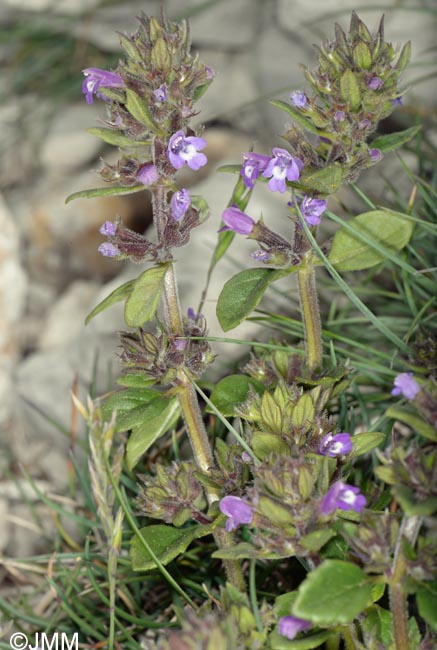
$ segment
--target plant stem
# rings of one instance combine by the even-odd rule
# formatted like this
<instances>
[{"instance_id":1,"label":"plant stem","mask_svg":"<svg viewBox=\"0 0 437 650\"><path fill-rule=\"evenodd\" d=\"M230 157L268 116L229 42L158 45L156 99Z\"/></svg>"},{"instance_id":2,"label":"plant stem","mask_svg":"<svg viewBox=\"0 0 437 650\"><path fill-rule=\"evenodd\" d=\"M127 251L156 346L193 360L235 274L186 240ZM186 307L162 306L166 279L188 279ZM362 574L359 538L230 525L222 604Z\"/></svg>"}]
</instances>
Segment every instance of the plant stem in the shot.
<instances>
[{"instance_id":1,"label":"plant stem","mask_svg":"<svg viewBox=\"0 0 437 650\"><path fill-rule=\"evenodd\" d=\"M395 642L396 650L409 650L408 621L408 609L407 596L403 584L406 573L407 566L407 562L403 546L403 539L407 540L412 545L414 545L422 522L421 516L404 516L398 535L394 556L392 571L392 575L389 584L389 593L390 607L393 619L393 631Z\"/></svg>"},{"instance_id":2,"label":"plant stem","mask_svg":"<svg viewBox=\"0 0 437 650\"><path fill-rule=\"evenodd\" d=\"M312 371L322 366L322 346L321 323L319 307L316 288L316 283L314 267L312 263L312 252L306 254L302 264L298 271L298 281L300 301L305 335L305 343L308 367Z\"/></svg>"},{"instance_id":3,"label":"plant stem","mask_svg":"<svg viewBox=\"0 0 437 650\"><path fill-rule=\"evenodd\" d=\"M208 473L215 463L204 424L195 389L188 377L182 372L179 377L180 383L178 398L196 464L201 471ZM163 291L165 308L165 320L171 334L180 335L184 334L176 280L173 264L169 263L164 279L164 287ZM153 211L158 240L164 244L163 238L166 221L168 217L167 190L165 186L156 185L152 192ZM229 581L242 592L246 592L246 586L240 563L234 560L224 560L224 564L227 575ZM233 545L232 536L224 530L215 530L214 537L219 548L227 548ZM218 493L213 487L205 488L208 502L210 505L220 498Z\"/></svg>"}]
</instances>

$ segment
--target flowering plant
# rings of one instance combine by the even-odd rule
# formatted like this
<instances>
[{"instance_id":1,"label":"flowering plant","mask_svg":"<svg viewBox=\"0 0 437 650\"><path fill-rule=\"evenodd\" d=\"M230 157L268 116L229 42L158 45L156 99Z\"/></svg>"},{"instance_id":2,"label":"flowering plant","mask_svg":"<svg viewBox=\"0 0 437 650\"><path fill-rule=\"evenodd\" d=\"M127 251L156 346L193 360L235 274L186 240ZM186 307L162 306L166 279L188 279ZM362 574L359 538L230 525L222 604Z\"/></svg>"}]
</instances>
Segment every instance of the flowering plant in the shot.
<instances>
[{"instance_id":1,"label":"flowering plant","mask_svg":"<svg viewBox=\"0 0 437 650\"><path fill-rule=\"evenodd\" d=\"M243 152L242 163L224 169L238 174L234 192L224 212L209 273L241 235L260 246L251 256L259 266L244 269L226 282L218 299L217 315L225 333L249 318L271 283L295 276L300 299L303 339L300 345L255 343L250 358L238 373L225 376L213 386L202 379L214 357L202 308L181 310L174 266L175 248L186 245L207 216L206 202L178 184L177 171L186 166L195 172L207 164L207 137L191 127L197 101L213 80L214 72L191 54L187 24L141 16L138 32L120 37L126 56L114 72L86 68L83 89L88 104L96 96L107 104L106 125L91 132L123 150L118 164L104 164L100 173L109 186L77 193L68 198L150 191L157 241L127 229L119 220L105 222L100 231L108 240L98 248L103 256L149 264L136 279L121 286L91 312L89 319L119 301L125 301L126 331L121 333L122 389L86 407L78 405L100 442L101 464L121 507L108 530L108 575L112 577L123 539L130 542L130 561L135 572L157 572L188 605L184 616L174 604L182 629L159 635L146 648L268 648L275 650L324 647L427 649L436 623L430 609L435 595L433 541L427 537L436 508L436 392L430 378L433 368L415 360L413 351L349 289L341 274L370 268L397 257L413 235L413 222L407 214L380 207L345 221L328 211L328 198L418 132L416 128L388 136L374 136L379 122L394 110L402 95L398 81L409 60L409 43L398 53L384 38L383 20L373 35L354 12L348 34L337 24L335 40L318 49L318 69L304 72L310 89L294 91L287 101L273 101L294 123L283 136L287 147L273 147L270 154ZM334 344L322 327L315 270L322 265L356 306L402 356L391 395L408 403L386 414L388 425L369 421L359 432L344 431L348 407L345 393L357 386L351 365L337 361ZM250 214L249 201L259 182L283 196L290 232L287 239ZM209 565L221 560L223 577L218 586L193 591L172 576L198 552ZM409 424L418 437L377 452L381 465L364 471L359 460L384 444L394 418ZM136 497L128 505L119 487L121 451L114 462L110 444L115 437L127 438L125 458ZM317 227L327 217L342 224L331 240L319 245ZM176 431L185 432L192 447L188 459L179 454ZM160 461L162 450L152 451L172 431L173 447ZM115 614L111 608L109 648L116 647ZM273 588L264 567L272 566L276 580ZM408 596L415 597L417 605L409 609ZM131 509L145 524L139 528ZM215 548L205 545L212 534ZM265 576L257 580L257 566ZM128 525L122 528L123 511Z\"/></svg>"}]
</instances>

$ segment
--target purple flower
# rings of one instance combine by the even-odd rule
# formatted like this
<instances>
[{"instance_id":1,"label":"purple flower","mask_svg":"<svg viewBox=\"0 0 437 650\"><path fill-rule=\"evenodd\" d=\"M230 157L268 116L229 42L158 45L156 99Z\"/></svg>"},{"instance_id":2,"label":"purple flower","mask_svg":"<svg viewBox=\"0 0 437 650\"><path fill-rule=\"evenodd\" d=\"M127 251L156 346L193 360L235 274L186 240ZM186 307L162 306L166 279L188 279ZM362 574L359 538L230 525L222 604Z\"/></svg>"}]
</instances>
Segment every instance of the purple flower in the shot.
<instances>
[{"instance_id":1,"label":"purple flower","mask_svg":"<svg viewBox=\"0 0 437 650\"><path fill-rule=\"evenodd\" d=\"M205 73L207 80L213 80L216 75L214 69L208 66L205 66Z\"/></svg>"},{"instance_id":2,"label":"purple flower","mask_svg":"<svg viewBox=\"0 0 437 650\"><path fill-rule=\"evenodd\" d=\"M175 169L180 169L186 163L191 169L196 170L207 164L207 157L203 154L197 152L206 146L206 141L202 138L192 136L186 137L183 131L179 129L170 139L168 149L168 156L171 163Z\"/></svg>"},{"instance_id":3,"label":"purple flower","mask_svg":"<svg viewBox=\"0 0 437 650\"><path fill-rule=\"evenodd\" d=\"M303 91L298 90L291 93L289 96L292 103L295 107L303 109L306 108L308 103L306 95Z\"/></svg>"},{"instance_id":4,"label":"purple flower","mask_svg":"<svg viewBox=\"0 0 437 650\"><path fill-rule=\"evenodd\" d=\"M278 630L280 635L285 637L290 640L294 639L296 635L300 632L308 629L312 626L312 622L307 620L298 618L291 615L285 616L279 619L279 623Z\"/></svg>"},{"instance_id":5,"label":"purple flower","mask_svg":"<svg viewBox=\"0 0 437 650\"><path fill-rule=\"evenodd\" d=\"M147 163L140 168L136 176L137 180L147 186L151 185L157 181L159 177L158 175L157 168L151 163Z\"/></svg>"},{"instance_id":6,"label":"purple flower","mask_svg":"<svg viewBox=\"0 0 437 650\"><path fill-rule=\"evenodd\" d=\"M369 152L371 161L375 163L381 160L383 156L381 151L379 149L375 148L369 150Z\"/></svg>"},{"instance_id":7,"label":"purple flower","mask_svg":"<svg viewBox=\"0 0 437 650\"><path fill-rule=\"evenodd\" d=\"M345 112L341 110L339 110L335 112L334 117L334 121L339 122L340 122L344 121L345 117Z\"/></svg>"},{"instance_id":8,"label":"purple flower","mask_svg":"<svg viewBox=\"0 0 437 650\"><path fill-rule=\"evenodd\" d=\"M100 227L99 231L100 233L106 236L114 236L116 233L117 229L117 225L115 222L107 221Z\"/></svg>"},{"instance_id":9,"label":"purple flower","mask_svg":"<svg viewBox=\"0 0 437 650\"><path fill-rule=\"evenodd\" d=\"M260 249L256 251L251 253L251 258L255 260L255 261L264 262L268 262L271 258L271 254L263 249Z\"/></svg>"},{"instance_id":10,"label":"purple flower","mask_svg":"<svg viewBox=\"0 0 437 650\"><path fill-rule=\"evenodd\" d=\"M222 215L222 219L225 225L220 231L231 230L238 234L247 235L251 234L255 224L255 221L236 207L232 205L232 207L225 209Z\"/></svg>"},{"instance_id":11,"label":"purple flower","mask_svg":"<svg viewBox=\"0 0 437 650\"><path fill-rule=\"evenodd\" d=\"M115 245L111 243L103 242L98 248L98 250L103 256L108 257L114 257L119 256L120 252L119 248Z\"/></svg>"},{"instance_id":12,"label":"purple flower","mask_svg":"<svg viewBox=\"0 0 437 650\"><path fill-rule=\"evenodd\" d=\"M285 180L292 181L298 180L300 175L300 170L304 164L297 158L295 158L287 151L281 148L274 148L272 151L273 156L270 160L263 174L263 176L267 178L271 177L268 183L268 186L271 191L278 191L282 193L286 191L286 184Z\"/></svg>"},{"instance_id":13,"label":"purple flower","mask_svg":"<svg viewBox=\"0 0 437 650\"><path fill-rule=\"evenodd\" d=\"M253 509L240 498L235 496L227 496L222 499L221 500L219 505L220 511L228 517L225 528L229 532L236 529L240 524L251 524L253 517Z\"/></svg>"},{"instance_id":14,"label":"purple flower","mask_svg":"<svg viewBox=\"0 0 437 650\"><path fill-rule=\"evenodd\" d=\"M243 153L244 162L240 174L243 177L244 185L251 190L254 186L254 181L258 178L259 174L265 170L270 160L270 157L265 155L252 152Z\"/></svg>"},{"instance_id":15,"label":"purple flower","mask_svg":"<svg viewBox=\"0 0 437 650\"><path fill-rule=\"evenodd\" d=\"M335 457L347 454L352 450L352 442L350 434L346 433L341 433L334 435L329 433L322 438L318 449L318 453L325 456Z\"/></svg>"},{"instance_id":16,"label":"purple flower","mask_svg":"<svg viewBox=\"0 0 437 650\"><path fill-rule=\"evenodd\" d=\"M162 103L166 101L168 96L168 90L167 86L164 82L159 88L154 90L153 94L155 98L158 102Z\"/></svg>"},{"instance_id":17,"label":"purple flower","mask_svg":"<svg viewBox=\"0 0 437 650\"><path fill-rule=\"evenodd\" d=\"M187 341L184 339L175 339L174 342L174 346L178 351L182 351L186 348L187 344Z\"/></svg>"},{"instance_id":18,"label":"purple flower","mask_svg":"<svg viewBox=\"0 0 437 650\"><path fill-rule=\"evenodd\" d=\"M307 224L311 226L315 226L319 224L321 220L321 216L326 209L327 205L326 201L322 199L315 199L307 196L302 199L300 206L300 209L305 220Z\"/></svg>"},{"instance_id":19,"label":"purple flower","mask_svg":"<svg viewBox=\"0 0 437 650\"><path fill-rule=\"evenodd\" d=\"M376 76L370 79L367 83L367 87L371 90L378 90L382 87L383 83L384 83L382 79Z\"/></svg>"},{"instance_id":20,"label":"purple flower","mask_svg":"<svg viewBox=\"0 0 437 650\"><path fill-rule=\"evenodd\" d=\"M399 96L391 101L391 102L393 106L398 105L402 106L403 104L403 100L402 96Z\"/></svg>"},{"instance_id":21,"label":"purple flower","mask_svg":"<svg viewBox=\"0 0 437 650\"><path fill-rule=\"evenodd\" d=\"M87 104L93 103L93 94L102 99L107 99L99 91L100 86L111 88L120 88L124 86L123 79L118 74L96 68L87 68L82 71L85 76L82 86L82 91L85 95Z\"/></svg>"},{"instance_id":22,"label":"purple flower","mask_svg":"<svg viewBox=\"0 0 437 650\"><path fill-rule=\"evenodd\" d=\"M181 189L173 194L171 200L171 211L173 219L178 222L182 220L186 213L190 205L191 201L189 191L185 189Z\"/></svg>"},{"instance_id":23,"label":"purple flower","mask_svg":"<svg viewBox=\"0 0 437 650\"><path fill-rule=\"evenodd\" d=\"M363 130L371 126L371 123L369 119L365 118L359 121L361 122L358 123L358 127Z\"/></svg>"},{"instance_id":24,"label":"purple flower","mask_svg":"<svg viewBox=\"0 0 437 650\"><path fill-rule=\"evenodd\" d=\"M359 514L366 504L366 498L359 492L359 488L345 484L340 480L332 485L324 497L320 505L320 510L323 515L331 515L337 508L345 511L354 510Z\"/></svg>"},{"instance_id":25,"label":"purple flower","mask_svg":"<svg viewBox=\"0 0 437 650\"><path fill-rule=\"evenodd\" d=\"M412 401L420 391L421 389L419 385L413 376L412 372L407 373L401 373L397 375L394 381L394 387L391 393L394 396L402 395L404 397Z\"/></svg>"},{"instance_id":26,"label":"purple flower","mask_svg":"<svg viewBox=\"0 0 437 650\"><path fill-rule=\"evenodd\" d=\"M246 463L252 462L252 458L247 451L243 451L241 457L242 461Z\"/></svg>"}]
</instances>

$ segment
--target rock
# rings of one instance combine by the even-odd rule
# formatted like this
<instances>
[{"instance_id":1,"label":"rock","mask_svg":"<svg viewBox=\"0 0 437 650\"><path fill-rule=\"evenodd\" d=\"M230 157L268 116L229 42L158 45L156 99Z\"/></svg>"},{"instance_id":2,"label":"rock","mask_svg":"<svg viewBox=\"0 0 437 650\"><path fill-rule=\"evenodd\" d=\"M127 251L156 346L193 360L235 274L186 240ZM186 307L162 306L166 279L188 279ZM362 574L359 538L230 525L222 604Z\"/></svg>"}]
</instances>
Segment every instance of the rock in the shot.
<instances>
[{"instance_id":1,"label":"rock","mask_svg":"<svg viewBox=\"0 0 437 650\"><path fill-rule=\"evenodd\" d=\"M0 426L5 424L11 416L11 398L13 391L12 377L11 373L18 354L16 335L17 325L24 313L27 287L27 281L25 273L21 265L19 255L19 239L12 215L2 197L0 196L0 310L1 317L0 322Z\"/></svg>"},{"instance_id":2,"label":"rock","mask_svg":"<svg viewBox=\"0 0 437 650\"><path fill-rule=\"evenodd\" d=\"M63 176L89 163L96 158L98 154L103 148L102 141L88 133L86 129L94 125L98 116L103 112L96 102L90 106L82 102L65 107L55 115L42 144L40 155L40 160L45 170L49 174L57 176Z\"/></svg>"},{"instance_id":3,"label":"rock","mask_svg":"<svg viewBox=\"0 0 437 650\"><path fill-rule=\"evenodd\" d=\"M39 340L39 347L42 351L67 345L83 332L85 318L91 310L95 300L99 287L98 283L83 281L74 281L62 295L53 307L45 324Z\"/></svg>"},{"instance_id":4,"label":"rock","mask_svg":"<svg viewBox=\"0 0 437 650\"><path fill-rule=\"evenodd\" d=\"M4 499L0 499L0 553L4 552L8 544L9 540L9 525L7 520L9 512L8 502Z\"/></svg>"}]
</instances>

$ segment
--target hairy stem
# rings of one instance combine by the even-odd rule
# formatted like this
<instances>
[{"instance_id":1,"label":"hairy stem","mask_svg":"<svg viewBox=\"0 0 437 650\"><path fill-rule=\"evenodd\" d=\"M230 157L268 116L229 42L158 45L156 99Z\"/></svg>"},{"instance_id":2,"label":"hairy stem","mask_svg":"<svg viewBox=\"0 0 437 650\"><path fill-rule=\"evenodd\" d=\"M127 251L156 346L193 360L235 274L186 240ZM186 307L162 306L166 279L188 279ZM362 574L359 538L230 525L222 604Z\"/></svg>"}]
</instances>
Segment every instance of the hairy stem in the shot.
<instances>
[{"instance_id":1,"label":"hairy stem","mask_svg":"<svg viewBox=\"0 0 437 650\"><path fill-rule=\"evenodd\" d=\"M308 366L311 371L322 366L322 348L321 323L319 307L316 288L316 283L314 267L312 263L312 253L307 253L301 266L298 271L298 281L300 301L304 328L306 353Z\"/></svg>"},{"instance_id":2,"label":"hairy stem","mask_svg":"<svg viewBox=\"0 0 437 650\"><path fill-rule=\"evenodd\" d=\"M411 545L414 545L422 522L421 516L413 516L409 517L405 516L399 531L396 545L392 570L392 575L389 584L389 591L390 607L393 619L393 632L396 646L396 650L409 650L408 621L408 609L407 596L403 584L406 573L407 563L403 545L403 539L407 540Z\"/></svg>"},{"instance_id":3,"label":"hairy stem","mask_svg":"<svg viewBox=\"0 0 437 650\"><path fill-rule=\"evenodd\" d=\"M201 471L208 472L214 464L213 455L204 424L195 389L185 373L181 373L179 378L181 383L178 398L196 464ZM183 335L183 327L176 280L173 264L169 264L164 280L164 288L163 292L165 309L165 321L170 332L175 335ZM152 191L153 211L158 239L162 244L166 221L168 217L167 187L157 185ZM244 592L246 587L240 563L236 561L225 560L224 564L228 579L235 587ZM232 546L232 536L224 530L215 530L214 537L219 548L226 548ZM210 487L206 489L208 503L211 504L220 498L216 490Z\"/></svg>"}]
</instances>

